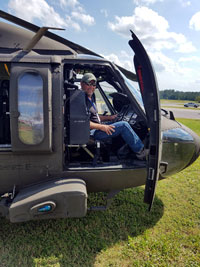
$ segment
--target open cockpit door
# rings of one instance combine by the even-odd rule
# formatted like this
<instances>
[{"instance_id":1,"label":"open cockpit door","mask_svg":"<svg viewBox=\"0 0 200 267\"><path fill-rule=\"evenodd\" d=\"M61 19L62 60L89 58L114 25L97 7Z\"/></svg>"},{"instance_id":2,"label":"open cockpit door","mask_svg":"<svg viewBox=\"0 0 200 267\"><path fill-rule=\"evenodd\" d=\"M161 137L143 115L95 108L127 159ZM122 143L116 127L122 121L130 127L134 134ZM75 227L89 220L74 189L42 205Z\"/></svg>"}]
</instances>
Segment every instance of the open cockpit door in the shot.
<instances>
[{"instance_id":1,"label":"open cockpit door","mask_svg":"<svg viewBox=\"0 0 200 267\"><path fill-rule=\"evenodd\" d=\"M134 33L132 31L132 40L129 41L129 44L133 50L135 54L134 59L134 63L142 97L146 114L149 131L149 149L150 149L148 162L147 165L147 174L145 190L144 197L144 202L149 204L149 211L151 208L153 203L155 192L156 185L158 178L162 144L161 143L161 118L159 96L159 92L158 88L155 74L150 60L143 46Z\"/></svg>"}]
</instances>

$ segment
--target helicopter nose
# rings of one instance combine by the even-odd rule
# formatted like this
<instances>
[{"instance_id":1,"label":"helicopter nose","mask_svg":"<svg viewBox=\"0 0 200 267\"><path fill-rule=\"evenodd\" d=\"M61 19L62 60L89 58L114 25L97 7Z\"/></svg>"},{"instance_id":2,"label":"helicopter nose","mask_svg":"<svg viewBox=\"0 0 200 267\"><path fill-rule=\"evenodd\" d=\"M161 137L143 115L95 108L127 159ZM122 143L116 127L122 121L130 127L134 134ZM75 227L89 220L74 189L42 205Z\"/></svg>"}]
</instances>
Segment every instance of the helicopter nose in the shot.
<instances>
[{"instance_id":1,"label":"helicopter nose","mask_svg":"<svg viewBox=\"0 0 200 267\"><path fill-rule=\"evenodd\" d=\"M184 129L193 137L195 148L193 155L193 156L190 161L186 167L192 164L200 155L200 137L190 129L185 126L182 125L183 129Z\"/></svg>"},{"instance_id":2,"label":"helicopter nose","mask_svg":"<svg viewBox=\"0 0 200 267\"><path fill-rule=\"evenodd\" d=\"M165 173L162 173L162 177L170 176L184 169L193 163L200 155L200 137L196 134L190 129L183 125L177 124L178 127L173 128L163 131L162 140L162 157L161 161L166 162L168 165Z\"/></svg>"}]
</instances>

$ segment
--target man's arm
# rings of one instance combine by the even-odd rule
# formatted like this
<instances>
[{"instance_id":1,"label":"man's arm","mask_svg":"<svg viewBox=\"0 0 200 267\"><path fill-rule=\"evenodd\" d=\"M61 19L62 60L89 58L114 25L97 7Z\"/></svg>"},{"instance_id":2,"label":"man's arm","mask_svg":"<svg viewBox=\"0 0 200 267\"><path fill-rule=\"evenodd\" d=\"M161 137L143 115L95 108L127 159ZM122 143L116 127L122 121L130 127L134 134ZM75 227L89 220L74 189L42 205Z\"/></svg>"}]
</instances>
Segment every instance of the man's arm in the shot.
<instances>
[{"instance_id":1,"label":"man's arm","mask_svg":"<svg viewBox=\"0 0 200 267\"><path fill-rule=\"evenodd\" d=\"M101 121L103 122L107 121L111 121L115 120L115 119L117 116L117 114L113 115L106 115L108 116L104 115L106 116L100 115L99 116Z\"/></svg>"},{"instance_id":2,"label":"man's arm","mask_svg":"<svg viewBox=\"0 0 200 267\"><path fill-rule=\"evenodd\" d=\"M90 129L94 129L106 132L106 134L111 135L112 135L112 132L115 132L114 128L116 127L113 125L108 125L96 123L90 121Z\"/></svg>"}]
</instances>

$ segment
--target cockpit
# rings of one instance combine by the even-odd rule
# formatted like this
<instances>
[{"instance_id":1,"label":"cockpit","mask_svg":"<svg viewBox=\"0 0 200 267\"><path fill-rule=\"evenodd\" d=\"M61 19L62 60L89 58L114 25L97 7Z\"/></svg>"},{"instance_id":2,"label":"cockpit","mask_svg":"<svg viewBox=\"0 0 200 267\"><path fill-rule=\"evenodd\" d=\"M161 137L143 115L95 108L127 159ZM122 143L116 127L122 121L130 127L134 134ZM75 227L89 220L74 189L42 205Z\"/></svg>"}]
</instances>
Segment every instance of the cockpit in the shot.
<instances>
[{"instance_id":1,"label":"cockpit","mask_svg":"<svg viewBox=\"0 0 200 267\"><path fill-rule=\"evenodd\" d=\"M88 72L93 73L97 79L97 83L95 93L96 104L99 115L117 115L114 122L121 121L127 121L133 129L144 143L147 142L148 131L142 99L140 93L115 66L107 63L99 64L85 62L83 63L65 64L64 69L64 132L65 154L65 160L66 166L100 166L106 163L109 165L114 166L124 164L129 167L137 161L131 151L125 144L121 137L116 137L106 141L107 142L99 142L99 144L93 140L89 126L89 115L85 105L84 93L80 88L80 82L83 75Z\"/></svg>"}]
</instances>

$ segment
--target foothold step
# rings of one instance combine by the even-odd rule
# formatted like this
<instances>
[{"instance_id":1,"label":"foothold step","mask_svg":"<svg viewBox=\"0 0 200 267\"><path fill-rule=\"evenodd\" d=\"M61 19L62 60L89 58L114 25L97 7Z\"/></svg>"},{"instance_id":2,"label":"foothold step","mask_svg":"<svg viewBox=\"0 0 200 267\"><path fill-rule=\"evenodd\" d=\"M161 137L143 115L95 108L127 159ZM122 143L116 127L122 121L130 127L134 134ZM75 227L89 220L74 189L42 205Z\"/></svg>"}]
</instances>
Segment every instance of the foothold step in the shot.
<instances>
[{"instance_id":1,"label":"foothold step","mask_svg":"<svg viewBox=\"0 0 200 267\"><path fill-rule=\"evenodd\" d=\"M60 179L58 180L50 181L40 184L29 187L20 191L14 199L9 209L9 218L11 222L21 222L30 220L43 219L59 218L74 217L82 217L86 215L87 209L87 196L86 185L84 181L80 179Z\"/></svg>"}]
</instances>

